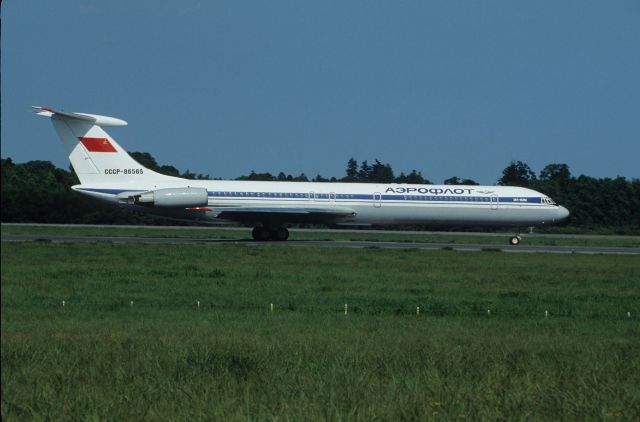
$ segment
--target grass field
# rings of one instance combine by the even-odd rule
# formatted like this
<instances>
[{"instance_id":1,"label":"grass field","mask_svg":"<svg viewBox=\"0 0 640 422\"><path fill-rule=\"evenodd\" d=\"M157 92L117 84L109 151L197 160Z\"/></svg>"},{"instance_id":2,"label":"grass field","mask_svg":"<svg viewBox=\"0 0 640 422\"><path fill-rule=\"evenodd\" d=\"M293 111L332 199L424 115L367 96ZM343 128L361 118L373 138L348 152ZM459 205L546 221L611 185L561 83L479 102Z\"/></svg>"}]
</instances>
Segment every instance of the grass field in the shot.
<instances>
[{"instance_id":1,"label":"grass field","mask_svg":"<svg viewBox=\"0 0 640 422\"><path fill-rule=\"evenodd\" d=\"M476 420L480 419L523 420L639 420L640 412L640 259L633 256L601 256L405 250L252 247L243 245L128 245L100 242L85 244L1 243L1 302L2 419L107 419L342 420Z\"/></svg>"},{"instance_id":2,"label":"grass field","mask_svg":"<svg viewBox=\"0 0 640 422\"><path fill-rule=\"evenodd\" d=\"M152 228L139 226L123 227L50 226L14 225L2 225L2 234L17 235L115 236L134 237L191 238L226 239L251 239L251 230L244 228L222 228L216 227L180 228L174 227ZM391 232L351 231L340 230L320 231L306 230L302 231L292 230L290 240L331 240L397 242L504 245L508 245L508 240L512 233L479 235L465 235L460 233L444 234L435 234L427 232L423 234ZM546 246L581 246L604 247L640 247L640 236L579 236L563 235L543 236L529 235L525 234L523 240L524 244Z\"/></svg>"}]
</instances>

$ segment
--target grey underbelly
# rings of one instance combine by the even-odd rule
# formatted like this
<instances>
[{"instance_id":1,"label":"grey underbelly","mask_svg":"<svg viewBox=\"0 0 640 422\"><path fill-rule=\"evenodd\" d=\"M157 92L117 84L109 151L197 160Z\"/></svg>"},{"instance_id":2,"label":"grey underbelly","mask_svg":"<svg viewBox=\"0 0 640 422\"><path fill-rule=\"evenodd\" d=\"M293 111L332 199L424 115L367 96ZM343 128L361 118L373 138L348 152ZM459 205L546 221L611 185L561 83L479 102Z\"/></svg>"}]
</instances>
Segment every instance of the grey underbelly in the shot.
<instances>
[{"instance_id":1,"label":"grey underbelly","mask_svg":"<svg viewBox=\"0 0 640 422\"><path fill-rule=\"evenodd\" d=\"M390 205L378 207L357 205L352 207L356 213L353 223L380 224L410 224L493 225L536 225L553 223L553 210L549 210L538 207L499 207L493 210L488 206L394 206Z\"/></svg>"}]
</instances>

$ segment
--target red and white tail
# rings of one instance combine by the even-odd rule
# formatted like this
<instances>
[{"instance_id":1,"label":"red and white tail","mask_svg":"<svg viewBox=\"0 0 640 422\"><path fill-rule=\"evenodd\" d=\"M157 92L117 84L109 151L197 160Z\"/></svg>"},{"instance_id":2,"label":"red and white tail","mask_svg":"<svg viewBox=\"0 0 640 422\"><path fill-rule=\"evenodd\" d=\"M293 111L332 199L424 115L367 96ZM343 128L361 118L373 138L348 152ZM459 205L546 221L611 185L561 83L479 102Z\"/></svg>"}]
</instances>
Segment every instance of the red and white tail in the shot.
<instances>
[{"instance_id":1,"label":"red and white tail","mask_svg":"<svg viewBox=\"0 0 640 422\"><path fill-rule=\"evenodd\" d=\"M157 181L180 180L179 178L163 175L146 168L133 159L113 138L102 129L106 126L127 126L126 121L111 117L81 113L73 113L60 111L49 108L32 106L37 110L36 114L50 118L68 154L72 165L82 185L108 184L112 182Z\"/></svg>"}]
</instances>

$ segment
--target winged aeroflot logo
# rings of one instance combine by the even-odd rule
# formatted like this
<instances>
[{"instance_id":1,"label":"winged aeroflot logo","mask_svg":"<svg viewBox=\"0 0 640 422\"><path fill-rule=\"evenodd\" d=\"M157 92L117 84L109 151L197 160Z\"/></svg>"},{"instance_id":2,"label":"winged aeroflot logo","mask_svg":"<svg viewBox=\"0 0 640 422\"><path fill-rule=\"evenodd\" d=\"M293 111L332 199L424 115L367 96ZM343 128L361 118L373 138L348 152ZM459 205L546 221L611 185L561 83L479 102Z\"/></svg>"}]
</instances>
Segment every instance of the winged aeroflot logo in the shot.
<instances>
[{"instance_id":1,"label":"winged aeroflot logo","mask_svg":"<svg viewBox=\"0 0 640 422\"><path fill-rule=\"evenodd\" d=\"M109 141L107 138L91 138L83 137L79 140L89 152L118 152Z\"/></svg>"}]
</instances>

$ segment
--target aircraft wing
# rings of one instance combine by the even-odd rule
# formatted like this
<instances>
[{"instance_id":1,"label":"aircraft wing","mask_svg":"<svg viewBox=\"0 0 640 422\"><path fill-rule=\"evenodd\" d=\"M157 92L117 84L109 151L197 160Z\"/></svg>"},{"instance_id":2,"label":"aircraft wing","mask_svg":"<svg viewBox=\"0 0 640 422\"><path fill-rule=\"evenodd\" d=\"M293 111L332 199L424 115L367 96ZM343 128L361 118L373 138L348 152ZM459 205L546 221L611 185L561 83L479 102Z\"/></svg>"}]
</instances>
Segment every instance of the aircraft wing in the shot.
<instances>
[{"instance_id":1,"label":"aircraft wing","mask_svg":"<svg viewBox=\"0 0 640 422\"><path fill-rule=\"evenodd\" d=\"M227 207L223 208L214 208L218 218L245 223L261 222L284 223L299 223L312 222L316 223L338 221L344 218L355 215L355 211L349 208L342 207L248 207Z\"/></svg>"}]
</instances>

